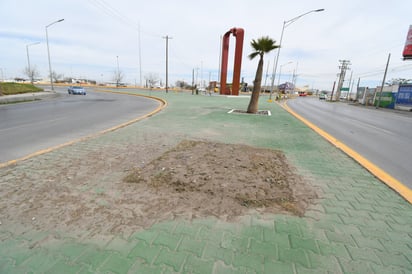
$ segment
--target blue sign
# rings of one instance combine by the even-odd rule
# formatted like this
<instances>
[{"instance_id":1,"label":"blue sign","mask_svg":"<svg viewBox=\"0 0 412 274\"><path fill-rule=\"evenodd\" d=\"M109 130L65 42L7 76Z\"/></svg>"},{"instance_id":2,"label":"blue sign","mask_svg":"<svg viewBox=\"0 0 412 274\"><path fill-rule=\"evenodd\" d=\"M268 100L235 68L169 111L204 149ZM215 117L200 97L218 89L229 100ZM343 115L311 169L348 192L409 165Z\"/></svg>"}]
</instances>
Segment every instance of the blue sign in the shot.
<instances>
[{"instance_id":1,"label":"blue sign","mask_svg":"<svg viewBox=\"0 0 412 274\"><path fill-rule=\"evenodd\" d=\"M412 85L400 85L399 88L398 93L396 99L396 104L403 105L408 105L412 106Z\"/></svg>"}]
</instances>

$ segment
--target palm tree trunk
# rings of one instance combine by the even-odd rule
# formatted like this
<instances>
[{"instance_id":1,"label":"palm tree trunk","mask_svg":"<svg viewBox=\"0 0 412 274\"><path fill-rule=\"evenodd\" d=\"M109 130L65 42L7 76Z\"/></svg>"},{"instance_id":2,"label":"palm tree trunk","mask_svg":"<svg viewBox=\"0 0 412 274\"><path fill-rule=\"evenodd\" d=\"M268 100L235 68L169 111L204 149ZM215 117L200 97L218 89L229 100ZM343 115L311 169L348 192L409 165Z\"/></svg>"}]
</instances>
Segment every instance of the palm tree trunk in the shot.
<instances>
[{"instance_id":1,"label":"palm tree trunk","mask_svg":"<svg viewBox=\"0 0 412 274\"><path fill-rule=\"evenodd\" d=\"M260 58L258 65L253 88L252 94L247 111L247 113L257 113L258 109L258 102L261 88L261 84L263 69L263 55L261 55Z\"/></svg>"}]
</instances>

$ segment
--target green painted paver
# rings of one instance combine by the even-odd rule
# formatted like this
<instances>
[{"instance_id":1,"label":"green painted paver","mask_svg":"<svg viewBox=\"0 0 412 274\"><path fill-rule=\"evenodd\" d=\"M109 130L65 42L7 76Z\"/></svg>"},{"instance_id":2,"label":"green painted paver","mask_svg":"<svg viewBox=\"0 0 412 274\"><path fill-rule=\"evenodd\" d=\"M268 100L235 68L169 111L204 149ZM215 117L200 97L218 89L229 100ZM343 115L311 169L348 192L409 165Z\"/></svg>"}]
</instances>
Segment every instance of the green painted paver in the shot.
<instances>
[{"instance_id":1,"label":"green painted paver","mask_svg":"<svg viewBox=\"0 0 412 274\"><path fill-rule=\"evenodd\" d=\"M0 273L222 273L412 273L412 206L347 156L331 145L275 104L267 103L264 97L260 99L260 109L271 109L272 117L228 114L229 108L246 109L249 99L218 96L195 96L179 93L153 93L169 101L168 108L152 117L113 132L21 162L16 165L0 169L0 184L12 184L16 182L33 186L58 173L72 162L80 162L89 153L96 155L108 149L121 153L127 152L128 147L141 145L149 139L155 140L159 136L169 136L158 145L172 147L184 139L205 140L228 143L239 143L254 146L282 150L301 176L307 179L317 189L319 197L307 210L303 217L280 214L262 214L254 213L229 222L212 217L189 220L165 220L126 235L111 233L101 234L89 231L38 231L32 227L9 223L0 210ZM121 181L125 170L113 170L79 186L72 185L77 191L94 193L96 203L105 206L111 206L103 199L108 183ZM71 177L80 176L84 170L77 168L66 172ZM116 163L113 156L107 163Z\"/></svg>"},{"instance_id":2,"label":"green painted paver","mask_svg":"<svg viewBox=\"0 0 412 274\"><path fill-rule=\"evenodd\" d=\"M129 271L132 267L134 263L134 260L132 260L117 253L112 253L109 257L104 263L103 265L99 267L98 272L106 273L108 272L121 274L126 273L130 272Z\"/></svg>"}]
</instances>

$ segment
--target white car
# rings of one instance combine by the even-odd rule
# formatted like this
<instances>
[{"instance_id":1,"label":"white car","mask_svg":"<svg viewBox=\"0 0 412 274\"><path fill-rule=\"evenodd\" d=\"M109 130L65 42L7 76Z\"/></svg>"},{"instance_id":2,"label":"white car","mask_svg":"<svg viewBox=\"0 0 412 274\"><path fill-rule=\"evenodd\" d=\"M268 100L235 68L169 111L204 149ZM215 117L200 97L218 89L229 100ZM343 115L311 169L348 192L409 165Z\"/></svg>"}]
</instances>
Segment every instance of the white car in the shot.
<instances>
[{"instance_id":1,"label":"white car","mask_svg":"<svg viewBox=\"0 0 412 274\"><path fill-rule=\"evenodd\" d=\"M68 89L68 93L71 94L77 95L75 94L82 95L86 95L86 92L84 88L80 86L70 86Z\"/></svg>"}]
</instances>

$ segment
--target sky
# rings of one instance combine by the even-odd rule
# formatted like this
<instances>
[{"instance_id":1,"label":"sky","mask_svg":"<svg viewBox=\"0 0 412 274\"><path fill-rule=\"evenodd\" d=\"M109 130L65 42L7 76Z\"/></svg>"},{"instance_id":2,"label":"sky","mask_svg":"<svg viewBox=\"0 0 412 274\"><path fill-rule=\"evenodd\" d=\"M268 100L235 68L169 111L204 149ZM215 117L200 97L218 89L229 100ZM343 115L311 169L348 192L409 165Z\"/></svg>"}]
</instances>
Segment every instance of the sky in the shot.
<instances>
[{"instance_id":1,"label":"sky","mask_svg":"<svg viewBox=\"0 0 412 274\"><path fill-rule=\"evenodd\" d=\"M259 59L250 60L248 56L252 51L250 42L263 36L269 36L279 44L283 23L308 12L285 28L274 84L291 81L294 71L297 76L296 85L323 90L331 90L339 72L339 60L349 60L351 64L346 74L344 86L356 85L373 87L381 85L388 55L392 54L386 79L403 78L412 79L412 61L402 61L402 52L409 27L412 23L412 2L408 0L377 1L367 0L297 0L291 1L269 0L149 0L0 0L0 79L25 77L24 70L28 63L27 52L28 48L31 67L36 67L42 78L47 78L49 70L46 37L46 26L61 19L65 20L47 27L52 70L67 77L94 79L98 82L112 82L117 68L124 74L123 82L141 85L149 75L155 75L164 82L166 66L166 36L168 36L168 56L169 86L178 81L192 82L192 74L198 83L218 80L222 36L233 27L243 28L245 32L241 76L248 83L252 84ZM277 50L264 56L264 74L262 83L270 86ZM228 82L232 79L235 38L231 36L230 45ZM321 12L309 12L317 9L326 9Z\"/></svg>"}]
</instances>

